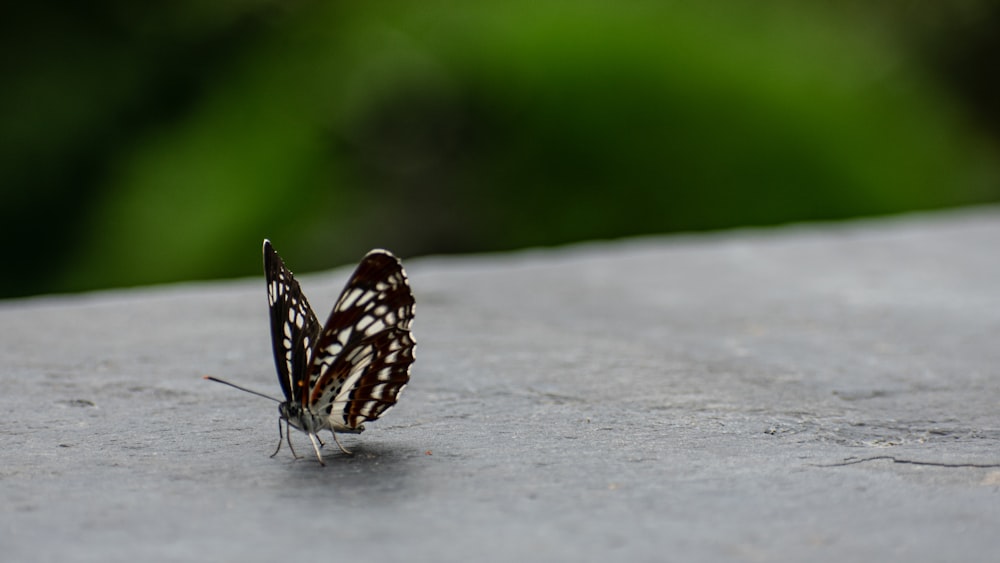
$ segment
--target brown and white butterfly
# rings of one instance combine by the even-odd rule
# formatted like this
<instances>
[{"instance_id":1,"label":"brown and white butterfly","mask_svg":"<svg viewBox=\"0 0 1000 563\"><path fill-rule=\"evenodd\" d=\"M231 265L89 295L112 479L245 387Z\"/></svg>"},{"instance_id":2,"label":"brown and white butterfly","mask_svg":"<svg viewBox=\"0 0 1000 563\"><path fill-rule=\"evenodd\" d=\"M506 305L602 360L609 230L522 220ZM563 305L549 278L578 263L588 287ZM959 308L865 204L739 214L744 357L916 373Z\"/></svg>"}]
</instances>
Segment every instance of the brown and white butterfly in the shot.
<instances>
[{"instance_id":1,"label":"brown and white butterfly","mask_svg":"<svg viewBox=\"0 0 1000 563\"><path fill-rule=\"evenodd\" d=\"M283 438L292 450L289 427L301 430L309 436L318 460L323 464L318 433L328 429L343 453L351 453L339 443L336 433L361 433L365 422L376 420L394 405L410 377L409 371L414 359L415 340L410 330L414 314L414 300L407 277L399 260L387 250L375 249L366 254L348 281L325 324L321 326L297 282L269 241L265 239L263 249L273 351L279 382L286 400L282 401L210 376L205 377L279 402L279 444L272 456L277 455ZM286 429L285 436L280 432L283 421Z\"/></svg>"}]
</instances>

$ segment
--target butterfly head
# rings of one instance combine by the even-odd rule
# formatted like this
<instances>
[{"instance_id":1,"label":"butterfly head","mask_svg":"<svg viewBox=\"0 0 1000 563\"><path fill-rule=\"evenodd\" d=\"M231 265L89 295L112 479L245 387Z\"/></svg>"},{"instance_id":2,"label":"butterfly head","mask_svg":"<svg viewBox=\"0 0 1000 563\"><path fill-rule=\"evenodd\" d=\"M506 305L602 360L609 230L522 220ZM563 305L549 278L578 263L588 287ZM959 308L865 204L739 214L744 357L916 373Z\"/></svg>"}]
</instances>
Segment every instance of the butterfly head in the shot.
<instances>
[{"instance_id":1,"label":"butterfly head","mask_svg":"<svg viewBox=\"0 0 1000 563\"><path fill-rule=\"evenodd\" d=\"M314 434L323 428L323 421L302 407L300 403L289 401L284 401L279 406L279 415L282 420L286 420L288 424L297 429L309 433Z\"/></svg>"}]
</instances>

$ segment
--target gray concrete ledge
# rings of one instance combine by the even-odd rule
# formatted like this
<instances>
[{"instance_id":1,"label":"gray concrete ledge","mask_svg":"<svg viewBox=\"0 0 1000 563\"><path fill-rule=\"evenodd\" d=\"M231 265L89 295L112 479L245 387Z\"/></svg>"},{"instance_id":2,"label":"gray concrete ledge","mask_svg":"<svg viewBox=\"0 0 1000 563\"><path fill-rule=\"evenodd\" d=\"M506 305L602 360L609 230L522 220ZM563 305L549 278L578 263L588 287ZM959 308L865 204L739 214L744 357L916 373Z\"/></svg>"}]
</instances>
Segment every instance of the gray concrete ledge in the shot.
<instances>
[{"instance_id":1,"label":"gray concrete ledge","mask_svg":"<svg viewBox=\"0 0 1000 563\"><path fill-rule=\"evenodd\" d=\"M263 278L0 302L2 445L0 449L0 556L5 561L724 561L975 561L1000 554L1000 209L995 207L849 223L638 239L505 254L405 261L417 298L417 362L400 406L359 436L345 436L352 458L326 447L327 467L282 453L268 459L277 441L276 405L199 378L208 373L279 395L269 351ZM301 278L312 304L324 318L350 268ZM310 453L302 434L294 436L301 454Z\"/></svg>"}]
</instances>

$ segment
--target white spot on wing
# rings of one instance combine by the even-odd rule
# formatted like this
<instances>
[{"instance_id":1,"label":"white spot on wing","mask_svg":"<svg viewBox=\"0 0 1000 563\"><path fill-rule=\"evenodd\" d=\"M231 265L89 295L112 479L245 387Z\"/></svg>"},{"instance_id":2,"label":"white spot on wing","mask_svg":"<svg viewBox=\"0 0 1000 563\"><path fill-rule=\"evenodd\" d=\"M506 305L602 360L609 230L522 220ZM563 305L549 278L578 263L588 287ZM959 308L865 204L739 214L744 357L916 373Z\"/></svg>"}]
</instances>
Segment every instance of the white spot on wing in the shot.
<instances>
[{"instance_id":1,"label":"white spot on wing","mask_svg":"<svg viewBox=\"0 0 1000 563\"><path fill-rule=\"evenodd\" d=\"M357 329L365 332L370 335L370 333L367 329L375 320L375 318L369 315L365 315L354 325Z\"/></svg>"},{"instance_id":2,"label":"white spot on wing","mask_svg":"<svg viewBox=\"0 0 1000 563\"><path fill-rule=\"evenodd\" d=\"M375 401L370 400L365 402L359 410L359 412L362 416L371 418L374 414L374 408L379 404Z\"/></svg>"},{"instance_id":3,"label":"white spot on wing","mask_svg":"<svg viewBox=\"0 0 1000 563\"><path fill-rule=\"evenodd\" d=\"M369 327L365 329L365 333L369 336L385 330L386 326L382 321L378 320L374 320Z\"/></svg>"},{"instance_id":4,"label":"white spot on wing","mask_svg":"<svg viewBox=\"0 0 1000 563\"><path fill-rule=\"evenodd\" d=\"M342 311L347 309L351 307L363 291L359 288L354 288L346 293L337 308L338 310Z\"/></svg>"},{"instance_id":5,"label":"white spot on wing","mask_svg":"<svg viewBox=\"0 0 1000 563\"><path fill-rule=\"evenodd\" d=\"M337 340L340 342L341 346L345 346L349 340L352 333L353 333L353 329L350 327L346 327L340 331L337 335Z\"/></svg>"},{"instance_id":6,"label":"white spot on wing","mask_svg":"<svg viewBox=\"0 0 1000 563\"><path fill-rule=\"evenodd\" d=\"M363 291L357 288L356 291L360 292L361 296L357 299L356 303L358 306L362 306L371 301L375 294L369 291Z\"/></svg>"}]
</instances>

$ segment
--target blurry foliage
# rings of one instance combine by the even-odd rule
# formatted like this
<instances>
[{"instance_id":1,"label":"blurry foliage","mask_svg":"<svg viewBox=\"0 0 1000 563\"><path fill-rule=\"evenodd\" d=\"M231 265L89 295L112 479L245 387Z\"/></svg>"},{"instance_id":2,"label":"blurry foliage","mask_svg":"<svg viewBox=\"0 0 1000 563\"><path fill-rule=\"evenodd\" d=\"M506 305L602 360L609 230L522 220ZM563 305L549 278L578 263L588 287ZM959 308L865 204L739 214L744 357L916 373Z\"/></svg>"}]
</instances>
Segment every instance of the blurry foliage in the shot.
<instances>
[{"instance_id":1,"label":"blurry foliage","mask_svg":"<svg viewBox=\"0 0 1000 563\"><path fill-rule=\"evenodd\" d=\"M385 246L401 254L484 251L627 235L857 216L1000 200L999 135L995 98L1000 10L973 0L915 10L910 2L802 4L791 2L613 3L524 1L340 3L316 0L147 4L109 1L12 7L3 25L0 217L8 249L0 296L258 273L260 240L267 235L298 271L351 262L371 247Z\"/></svg>"}]
</instances>

